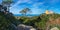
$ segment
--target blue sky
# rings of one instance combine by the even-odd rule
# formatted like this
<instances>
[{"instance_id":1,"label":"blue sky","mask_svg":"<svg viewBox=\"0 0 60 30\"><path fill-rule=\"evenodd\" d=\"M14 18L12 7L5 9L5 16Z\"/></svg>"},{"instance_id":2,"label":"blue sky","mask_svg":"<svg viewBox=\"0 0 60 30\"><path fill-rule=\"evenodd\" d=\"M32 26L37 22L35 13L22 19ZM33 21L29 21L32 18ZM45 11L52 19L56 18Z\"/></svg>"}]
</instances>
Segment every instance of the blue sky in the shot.
<instances>
[{"instance_id":1,"label":"blue sky","mask_svg":"<svg viewBox=\"0 0 60 30\"><path fill-rule=\"evenodd\" d=\"M60 13L60 0L13 0L15 3L14 2L10 8L10 12L12 12L14 14L20 14L19 11L20 11L26 7L30 8L32 12L33 13L28 13L31 14L39 14L44 13L47 9L52 11L56 13ZM1 1L2 0L0 0L0 1Z\"/></svg>"}]
</instances>

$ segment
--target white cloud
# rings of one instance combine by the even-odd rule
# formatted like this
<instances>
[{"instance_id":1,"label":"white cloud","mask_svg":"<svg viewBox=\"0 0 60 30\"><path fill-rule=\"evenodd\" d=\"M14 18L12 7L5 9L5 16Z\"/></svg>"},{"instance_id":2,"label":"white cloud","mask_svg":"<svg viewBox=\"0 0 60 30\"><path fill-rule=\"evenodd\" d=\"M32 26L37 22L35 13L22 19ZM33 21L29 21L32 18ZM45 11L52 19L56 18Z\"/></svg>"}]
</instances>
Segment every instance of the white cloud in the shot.
<instances>
[{"instance_id":1,"label":"white cloud","mask_svg":"<svg viewBox=\"0 0 60 30\"><path fill-rule=\"evenodd\" d=\"M23 9L21 9L16 7L14 8L13 8L9 11L12 12L14 14L21 14L18 12L21 12L19 11Z\"/></svg>"},{"instance_id":2,"label":"white cloud","mask_svg":"<svg viewBox=\"0 0 60 30\"><path fill-rule=\"evenodd\" d=\"M35 3L33 4L33 8L38 8L39 6L43 6L44 2L38 2L40 3Z\"/></svg>"},{"instance_id":3,"label":"white cloud","mask_svg":"<svg viewBox=\"0 0 60 30\"><path fill-rule=\"evenodd\" d=\"M31 0L20 0L23 2L29 2Z\"/></svg>"},{"instance_id":4,"label":"white cloud","mask_svg":"<svg viewBox=\"0 0 60 30\"><path fill-rule=\"evenodd\" d=\"M53 4L60 2L60 0L49 0L51 1L48 3Z\"/></svg>"},{"instance_id":5,"label":"white cloud","mask_svg":"<svg viewBox=\"0 0 60 30\"><path fill-rule=\"evenodd\" d=\"M11 8L10 6L10 9L15 7L16 6L21 3L25 3L32 4L34 2L30 0L18 0L14 5L13 4ZM33 8L34 7L40 6L44 4L44 2L41 2L37 3L37 2L33 4Z\"/></svg>"},{"instance_id":6,"label":"white cloud","mask_svg":"<svg viewBox=\"0 0 60 30\"><path fill-rule=\"evenodd\" d=\"M19 13L20 9L17 9L20 7L17 7L18 4L28 2L26 3L31 3L31 1L29 0L18 0L14 5L13 4L11 8L10 6L10 12L14 13L15 14ZM12 12L12 10L13 10L13 11ZM17 10L17 11L16 12L16 10Z\"/></svg>"},{"instance_id":7,"label":"white cloud","mask_svg":"<svg viewBox=\"0 0 60 30\"><path fill-rule=\"evenodd\" d=\"M32 3L31 2L30 0L18 0L18 3L17 1L14 5L13 4L11 8L10 6L10 9L16 6L21 3L26 3L24 2L28 3Z\"/></svg>"},{"instance_id":8,"label":"white cloud","mask_svg":"<svg viewBox=\"0 0 60 30\"><path fill-rule=\"evenodd\" d=\"M13 5L12 6L11 8L10 6L10 9L14 7L21 3L21 1L20 0Z\"/></svg>"},{"instance_id":9,"label":"white cloud","mask_svg":"<svg viewBox=\"0 0 60 30\"><path fill-rule=\"evenodd\" d=\"M44 9L38 8L31 8L32 13L30 14L39 14L44 13Z\"/></svg>"},{"instance_id":10,"label":"white cloud","mask_svg":"<svg viewBox=\"0 0 60 30\"><path fill-rule=\"evenodd\" d=\"M0 5L2 2L2 0L0 0Z\"/></svg>"},{"instance_id":11,"label":"white cloud","mask_svg":"<svg viewBox=\"0 0 60 30\"><path fill-rule=\"evenodd\" d=\"M44 6L42 5L46 2L38 2L40 3L37 2L33 4L31 10L33 11L32 14L39 14L44 12L43 9L39 9L38 6ZM30 4L34 2L30 0L20 0L16 2L10 9L12 9L11 12L16 13L14 14L19 13L19 8L18 10L16 6L21 3L29 3ZM13 9L14 11L15 12L12 11ZM17 11L16 12L16 10L17 10Z\"/></svg>"}]
</instances>

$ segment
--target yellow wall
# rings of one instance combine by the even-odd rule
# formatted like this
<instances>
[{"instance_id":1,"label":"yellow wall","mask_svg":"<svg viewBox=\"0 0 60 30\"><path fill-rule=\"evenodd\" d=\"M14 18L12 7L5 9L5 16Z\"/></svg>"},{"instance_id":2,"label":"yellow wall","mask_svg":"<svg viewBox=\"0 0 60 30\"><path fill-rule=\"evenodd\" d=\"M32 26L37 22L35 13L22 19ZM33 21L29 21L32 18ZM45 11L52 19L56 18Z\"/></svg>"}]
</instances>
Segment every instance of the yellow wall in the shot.
<instances>
[{"instance_id":1,"label":"yellow wall","mask_svg":"<svg viewBox=\"0 0 60 30\"><path fill-rule=\"evenodd\" d=\"M49 14L49 11L47 9L45 13L48 14Z\"/></svg>"}]
</instances>

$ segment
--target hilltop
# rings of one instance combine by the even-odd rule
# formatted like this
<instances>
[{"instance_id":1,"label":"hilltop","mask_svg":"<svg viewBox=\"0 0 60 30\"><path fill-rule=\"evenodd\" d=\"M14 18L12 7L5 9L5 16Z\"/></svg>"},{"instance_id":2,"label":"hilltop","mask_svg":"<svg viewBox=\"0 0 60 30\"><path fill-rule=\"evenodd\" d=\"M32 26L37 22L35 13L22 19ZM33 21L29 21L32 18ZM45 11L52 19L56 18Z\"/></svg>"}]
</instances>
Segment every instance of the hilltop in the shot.
<instances>
[{"instance_id":1,"label":"hilltop","mask_svg":"<svg viewBox=\"0 0 60 30\"><path fill-rule=\"evenodd\" d=\"M33 16L33 17L22 16L22 17L20 16L20 19L19 20L22 23L26 25L33 26L33 27L41 30L42 29L43 30L49 29L56 26L59 26L58 28L60 29L59 27L60 27L59 25L60 24L59 22L59 19L60 19L60 14L54 13L53 14L45 14L44 12L43 14L40 14L40 16ZM52 25L50 25L51 23ZM57 20L56 20L57 19ZM58 21L58 22L57 21ZM55 23L55 24L54 24ZM57 24L56 23L57 23ZM47 28L48 27L48 28Z\"/></svg>"}]
</instances>

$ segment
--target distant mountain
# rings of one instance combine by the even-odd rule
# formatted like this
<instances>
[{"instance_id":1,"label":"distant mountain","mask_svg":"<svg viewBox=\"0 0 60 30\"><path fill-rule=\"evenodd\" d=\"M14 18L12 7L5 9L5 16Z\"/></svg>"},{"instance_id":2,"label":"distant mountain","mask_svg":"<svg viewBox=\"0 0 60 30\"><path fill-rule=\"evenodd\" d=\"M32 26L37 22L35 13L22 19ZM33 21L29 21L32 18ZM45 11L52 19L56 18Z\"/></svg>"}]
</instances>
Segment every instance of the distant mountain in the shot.
<instances>
[{"instance_id":1,"label":"distant mountain","mask_svg":"<svg viewBox=\"0 0 60 30\"><path fill-rule=\"evenodd\" d=\"M41 14L26 14L26 16L39 16ZM14 14L14 16L24 16L21 14Z\"/></svg>"}]
</instances>

